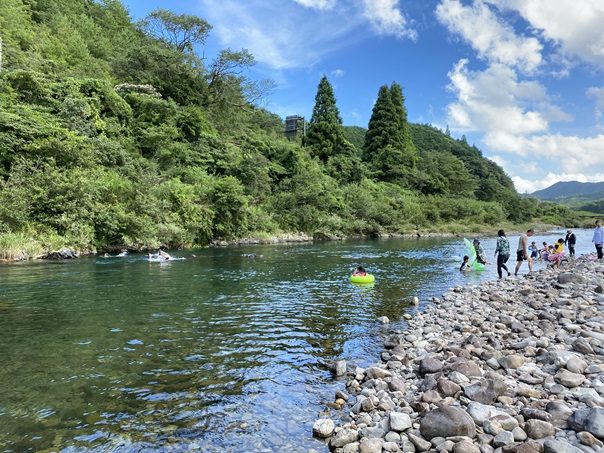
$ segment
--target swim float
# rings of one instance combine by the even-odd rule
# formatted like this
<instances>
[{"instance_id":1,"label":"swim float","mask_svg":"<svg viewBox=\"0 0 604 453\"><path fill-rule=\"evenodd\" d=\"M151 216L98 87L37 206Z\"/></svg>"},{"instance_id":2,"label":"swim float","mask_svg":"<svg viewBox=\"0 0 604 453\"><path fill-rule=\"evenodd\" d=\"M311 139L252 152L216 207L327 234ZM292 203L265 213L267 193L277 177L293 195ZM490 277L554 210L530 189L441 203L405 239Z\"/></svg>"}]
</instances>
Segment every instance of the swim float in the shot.
<instances>
[{"instance_id":1,"label":"swim float","mask_svg":"<svg viewBox=\"0 0 604 453\"><path fill-rule=\"evenodd\" d=\"M559 258L563 257L566 253L565 249L564 251L563 249L561 252L554 254L549 255L547 259L550 261L555 261Z\"/></svg>"},{"instance_id":2,"label":"swim float","mask_svg":"<svg viewBox=\"0 0 604 453\"><path fill-rule=\"evenodd\" d=\"M471 266L475 269L482 272L485 268L484 264L477 261L477 257L475 248L472 242L471 242L466 238L464 236L464 243L466 247L466 252L469 257L469 261Z\"/></svg>"},{"instance_id":3,"label":"swim float","mask_svg":"<svg viewBox=\"0 0 604 453\"><path fill-rule=\"evenodd\" d=\"M349 280L353 283L359 283L364 284L373 283L375 279L373 275L371 274L367 274L363 276L357 275L351 275Z\"/></svg>"}]
</instances>

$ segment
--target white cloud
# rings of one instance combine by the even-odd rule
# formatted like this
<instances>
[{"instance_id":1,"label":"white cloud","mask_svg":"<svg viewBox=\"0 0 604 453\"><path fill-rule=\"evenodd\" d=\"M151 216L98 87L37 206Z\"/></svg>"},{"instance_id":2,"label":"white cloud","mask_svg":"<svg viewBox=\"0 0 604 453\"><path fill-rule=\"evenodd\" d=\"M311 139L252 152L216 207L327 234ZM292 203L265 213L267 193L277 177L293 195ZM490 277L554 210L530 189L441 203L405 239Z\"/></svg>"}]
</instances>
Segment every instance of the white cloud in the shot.
<instances>
[{"instance_id":1,"label":"white cloud","mask_svg":"<svg viewBox=\"0 0 604 453\"><path fill-rule=\"evenodd\" d=\"M330 72L330 76L334 78L339 78L343 77L345 73L343 70L339 69L335 69Z\"/></svg>"},{"instance_id":2,"label":"white cloud","mask_svg":"<svg viewBox=\"0 0 604 453\"><path fill-rule=\"evenodd\" d=\"M436 10L437 17L454 35L459 36L476 50L478 58L488 61L486 69L475 72L469 69L469 60L460 60L449 73L450 82L448 89L456 95L456 101L447 106L448 122L452 130L482 134L481 139L492 159L511 175L519 192L530 192L547 187L559 181L599 181L604 179L604 174L593 171L604 167L604 135L587 136L565 135L551 131L553 123L573 121L571 115L554 103L565 101L547 92L544 79L537 79L546 59L556 76L569 76L577 59L604 66L604 2L600 0L557 1L545 0L474 0L471 6L465 6L458 0L441 0ZM593 87L586 90L586 96L594 101L596 121L600 121L604 113L604 87ZM512 27L502 20L503 14L510 11L519 15L507 15L517 28L519 17L528 23L536 36L526 38L519 37Z\"/></svg>"},{"instance_id":3,"label":"white cloud","mask_svg":"<svg viewBox=\"0 0 604 453\"><path fill-rule=\"evenodd\" d=\"M371 23L379 34L386 35L392 35L401 38L409 38L413 40L417 38L417 32L412 28L400 9L397 8L398 4L398 0L363 0L364 8L364 15Z\"/></svg>"},{"instance_id":4,"label":"white cloud","mask_svg":"<svg viewBox=\"0 0 604 453\"><path fill-rule=\"evenodd\" d=\"M468 60L461 60L448 75L451 81L448 89L457 95L457 102L448 105L448 122L452 129L464 131L484 131L488 134L495 131L502 134L523 135L546 131L548 126L548 120L543 113L536 109L537 105L550 106L546 91L539 83L530 81L518 81L513 70L503 65L497 64L491 66L484 71L471 71L467 68Z\"/></svg>"},{"instance_id":5,"label":"white cloud","mask_svg":"<svg viewBox=\"0 0 604 453\"><path fill-rule=\"evenodd\" d=\"M560 46L560 52L564 55L577 58L604 68L604 19L604 2L600 0L493 0L484 0L501 8L516 11L535 29L540 31L544 39L548 40Z\"/></svg>"},{"instance_id":6,"label":"white cloud","mask_svg":"<svg viewBox=\"0 0 604 453\"><path fill-rule=\"evenodd\" d=\"M328 10L333 8L336 4L338 0L293 0L297 3L305 7L320 10Z\"/></svg>"},{"instance_id":7,"label":"white cloud","mask_svg":"<svg viewBox=\"0 0 604 453\"><path fill-rule=\"evenodd\" d=\"M538 190L544 189L558 182L563 181L594 182L599 182L604 180L604 173L587 174L581 173L546 173L542 179L531 180L516 176L512 178L517 191L520 193L531 193Z\"/></svg>"},{"instance_id":8,"label":"white cloud","mask_svg":"<svg viewBox=\"0 0 604 453\"><path fill-rule=\"evenodd\" d=\"M601 151L604 147L604 134L585 138L574 136L567 136L559 134L547 134L525 137L492 133L488 139L490 148L502 152L510 152L521 157L546 161L555 166L571 173L585 173L590 172L597 168L604 168L604 155Z\"/></svg>"},{"instance_id":9,"label":"white cloud","mask_svg":"<svg viewBox=\"0 0 604 453\"><path fill-rule=\"evenodd\" d=\"M230 47L236 49L247 48L257 61L277 70L307 68L321 61L323 57L341 48L350 46L367 37L360 33L351 33L367 21L349 2L342 2L337 8L327 9L328 5L336 2L327 0L323 1L276 2L269 0L252 0L245 2L237 0L200 0L205 19L214 25L213 34L217 35L222 47Z\"/></svg>"},{"instance_id":10,"label":"white cloud","mask_svg":"<svg viewBox=\"0 0 604 453\"><path fill-rule=\"evenodd\" d=\"M481 58L493 63L500 63L517 68L527 73L535 71L542 64L542 57L541 52L543 48L540 42L534 37L517 36L513 27L506 24L480 0L475 0L473 6L465 6L458 0L443 0L437 7L435 12L437 18L451 33L458 34L476 50Z\"/></svg>"}]
</instances>

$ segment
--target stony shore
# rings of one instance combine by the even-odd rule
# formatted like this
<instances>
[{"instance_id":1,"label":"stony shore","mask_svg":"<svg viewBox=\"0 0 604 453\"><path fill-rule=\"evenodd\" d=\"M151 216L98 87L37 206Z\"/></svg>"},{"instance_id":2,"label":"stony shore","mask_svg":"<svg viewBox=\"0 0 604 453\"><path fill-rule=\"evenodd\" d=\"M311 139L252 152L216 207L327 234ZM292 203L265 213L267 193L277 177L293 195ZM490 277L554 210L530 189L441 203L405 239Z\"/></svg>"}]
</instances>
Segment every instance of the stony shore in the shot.
<instances>
[{"instance_id":1,"label":"stony shore","mask_svg":"<svg viewBox=\"0 0 604 453\"><path fill-rule=\"evenodd\" d=\"M588 254L564 264L559 268L549 268L517 279L513 278L451 289L439 299L432 299L424 311L407 318L408 330L394 332L386 338L379 362L364 369L340 361L334 364L333 373L346 376L346 388L335 395L335 401L328 405L333 409L342 409L316 421L312 433L327 442L331 450L340 453L419 452L488 453L574 453L602 451L604 435L604 264Z\"/></svg>"}]
</instances>

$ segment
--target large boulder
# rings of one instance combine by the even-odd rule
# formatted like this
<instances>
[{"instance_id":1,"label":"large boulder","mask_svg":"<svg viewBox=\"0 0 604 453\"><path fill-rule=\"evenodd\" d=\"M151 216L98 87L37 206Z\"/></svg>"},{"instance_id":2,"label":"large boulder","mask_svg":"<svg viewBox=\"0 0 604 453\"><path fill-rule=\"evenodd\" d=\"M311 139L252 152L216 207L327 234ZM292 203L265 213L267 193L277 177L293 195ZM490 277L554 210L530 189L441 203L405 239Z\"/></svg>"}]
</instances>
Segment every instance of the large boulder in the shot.
<instances>
[{"instance_id":1,"label":"large boulder","mask_svg":"<svg viewBox=\"0 0 604 453\"><path fill-rule=\"evenodd\" d=\"M431 439L435 437L442 437L444 438L456 436L465 436L473 439L476 435L475 424L471 416L461 408L452 406L444 406L427 413L422 419L420 423L420 433L427 439Z\"/></svg>"},{"instance_id":2,"label":"large boulder","mask_svg":"<svg viewBox=\"0 0 604 453\"><path fill-rule=\"evenodd\" d=\"M72 259L79 258L79 253L75 250L68 248L64 247L59 250L52 251L42 258L44 259L55 260Z\"/></svg>"}]
</instances>

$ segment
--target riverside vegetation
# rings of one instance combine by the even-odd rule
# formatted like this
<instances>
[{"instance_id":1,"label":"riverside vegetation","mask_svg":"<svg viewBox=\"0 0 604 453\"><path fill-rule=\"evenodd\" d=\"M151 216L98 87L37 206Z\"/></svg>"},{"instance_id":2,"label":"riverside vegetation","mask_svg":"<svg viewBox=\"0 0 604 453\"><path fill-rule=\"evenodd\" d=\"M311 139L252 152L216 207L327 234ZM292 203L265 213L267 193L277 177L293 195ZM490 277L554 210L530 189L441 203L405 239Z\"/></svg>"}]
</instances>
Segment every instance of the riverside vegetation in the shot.
<instances>
[{"instance_id":1,"label":"riverside vegetation","mask_svg":"<svg viewBox=\"0 0 604 453\"><path fill-rule=\"evenodd\" d=\"M306 138L285 139L283 119L261 107L275 86L271 80L254 80L246 75L256 60L247 50L225 49L206 59L203 45L213 27L203 19L159 9L135 24L120 0L4 0L0 13L1 60L0 71L0 259L26 259L66 245L82 252L113 248L191 247L206 245L212 241L302 232L314 238L426 231L462 232L528 222L537 217L548 223L579 226L568 208L519 196L507 174L463 138L457 139L431 126L408 123L402 87L396 82L379 88L368 128L343 126L333 91L326 77L320 80Z\"/></svg>"},{"instance_id":2,"label":"riverside vegetation","mask_svg":"<svg viewBox=\"0 0 604 453\"><path fill-rule=\"evenodd\" d=\"M484 453L589 453L601 451L604 445L604 319L602 312L604 301L604 265L592 255L567 262L560 268L550 267L521 279L508 279L453 288L421 313L407 316L409 330L394 332L386 338L379 362L364 369L338 361L333 368L336 374L347 375L346 391L338 391L330 410L344 408L337 429L331 416L320 419L313 426L314 435L328 439L330 449L336 453L423 452Z\"/></svg>"}]
</instances>

